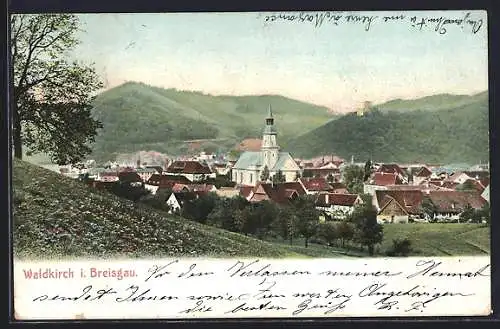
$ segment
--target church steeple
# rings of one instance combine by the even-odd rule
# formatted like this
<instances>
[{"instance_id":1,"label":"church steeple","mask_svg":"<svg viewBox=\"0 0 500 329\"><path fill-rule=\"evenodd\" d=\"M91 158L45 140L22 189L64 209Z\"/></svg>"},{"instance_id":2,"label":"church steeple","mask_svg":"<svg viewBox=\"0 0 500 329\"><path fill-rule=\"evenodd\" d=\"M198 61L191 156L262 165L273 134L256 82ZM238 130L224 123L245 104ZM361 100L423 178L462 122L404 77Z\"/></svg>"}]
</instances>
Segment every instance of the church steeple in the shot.
<instances>
[{"instance_id":1,"label":"church steeple","mask_svg":"<svg viewBox=\"0 0 500 329\"><path fill-rule=\"evenodd\" d=\"M268 114L265 120L266 125L263 132L263 137L261 151L262 153L263 165L269 167L267 168L272 169L276 163L278 159L279 149L277 142L277 133L276 129L274 125L274 119L271 106L269 103L268 110Z\"/></svg>"}]
</instances>

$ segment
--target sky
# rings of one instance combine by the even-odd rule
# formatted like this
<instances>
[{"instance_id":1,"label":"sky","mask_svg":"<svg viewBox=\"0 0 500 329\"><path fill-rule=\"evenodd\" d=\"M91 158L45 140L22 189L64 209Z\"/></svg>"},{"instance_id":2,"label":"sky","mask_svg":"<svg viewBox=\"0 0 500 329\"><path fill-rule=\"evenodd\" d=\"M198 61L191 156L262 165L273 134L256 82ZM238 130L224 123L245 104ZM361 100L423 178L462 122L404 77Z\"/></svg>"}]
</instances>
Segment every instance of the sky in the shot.
<instances>
[{"instance_id":1,"label":"sky","mask_svg":"<svg viewBox=\"0 0 500 329\"><path fill-rule=\"evenodd\" d=\"M79 14L83 30L79 36L81 43L72 55L79 60L94 63L108 89L128 81L137 81L160 87L199 91L215 95L240 95L277 94L328 107L336 111L352 111L366 101L378 103L397 98L416 98L439 93L472 94L488 89L487 26L486 11L428 11L424 12L326 12L286 13L291 20L280 18L280 13L163 13L151 14ZM316 13L325 17L322 24L316 24Z\"/></svg>"}]
</instances>

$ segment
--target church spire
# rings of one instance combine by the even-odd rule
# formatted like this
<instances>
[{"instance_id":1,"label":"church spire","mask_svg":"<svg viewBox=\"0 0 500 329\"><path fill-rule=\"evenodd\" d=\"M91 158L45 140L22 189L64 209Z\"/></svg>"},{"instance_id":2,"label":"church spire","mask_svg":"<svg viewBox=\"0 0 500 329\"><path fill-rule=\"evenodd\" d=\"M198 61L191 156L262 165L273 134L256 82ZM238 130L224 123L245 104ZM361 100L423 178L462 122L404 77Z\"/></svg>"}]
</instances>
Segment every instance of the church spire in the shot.
<instances>
[{"instance_id":1,"label":"church spire","mask_svg":"<svg viewBox=\"0 0 500 329\"><path fill-rule=\"evenodd\" d=\"M273 118L273 116L271 104L269 104L268 107L268 114L267 118Z\"/></svg>"}]
</instances>

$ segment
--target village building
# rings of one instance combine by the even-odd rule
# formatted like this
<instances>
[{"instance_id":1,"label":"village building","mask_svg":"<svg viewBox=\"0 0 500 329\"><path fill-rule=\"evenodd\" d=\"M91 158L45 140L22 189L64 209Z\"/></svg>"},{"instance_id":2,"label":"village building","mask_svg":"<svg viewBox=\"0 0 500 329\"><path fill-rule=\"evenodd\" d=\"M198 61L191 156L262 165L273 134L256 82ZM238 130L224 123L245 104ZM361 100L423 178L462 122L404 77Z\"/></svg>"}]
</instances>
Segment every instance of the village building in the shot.
<instances>
[{"instance_id":1,"label":"village building","mask_svg":"<svg viewBox=\"0 0 500 329\"><path fill-rule=\"evenodd\" d=\"M237 161L234 165L231 172L232 181L239 185L256 186L261 180L262 173L267 170L269 174L270 179L280 171L284 177L286 182L292 182L297 180L301 175L301 169L288 152L281 152L277 142L277 131L274 125L274 118L272 112L271 106L269 106L268 115L266 119L266 124L263 133L262 146L260 151L247 151L242 153Z\"/></svg>"},{"instance_id":2,"label":"village building","mask_svg":"<svg viewBox=\"0 0 500 329\"><path fill-rule=\"evenodd\" d=\"M143 182L147 182L149 179L153 174L157 174L158 172L156 169L152 168L137 168L136 171L138 175L139 175Z\"/></svg>"},{"instance_id":3,"label":"village building","mask_svg":"<svg viewBox=\"0 0 500 329\"><path fill-rule=\"evenodd\" d=\"M299 181L302 185L306 191L307 194L317 194L321 192L329 192L333 190L333 187L329 184L325 178L300 178Z\"/></svg>"},{"instance_id":4,"label":"village building","mask_svg":"<svg viewBox=\"0 0 500 329\"><path fill-rule=\"evenodd\" d=\"M233 187L220 187L220 188L215 191L215 193L220 197L229 198L238 197L236 196L240 195L240 189Z\"/></svg>"},{"instance_id":5,"label":"village building","mask_svg":"<svg viewBox=\"0 0 500 329\"><path fill-rule=\"evenodd\" d=\"M425 216L424 212L421 206L424 193L420 190L414 190L377 190L373 197L373 204L378 211L377 222L382 223L408 223L410 220L415 221L423 220Z\"/></svg>"},{"instance_id":6,"label":"village building","mask_svg":"<svg viewBox=\"0 0 500 329\"><path fill-rule=\"evenodd\" d=\"M166 203L169 207L170 208L168 212L171 213L180 213L182 210L186 202L192 201L198 199L204 193L196 192L172 192L168 198L167 197Z\"/></svg>"},{"instance_id":7,"label":"village building","mask_svg":"<svg viewBox=\"0 0 500 329\"><path fill-rule=\"evenodd\" d=\"M115 182L119 180L118 173L116 170L108 170L97 171L94 179L97 181L108 182Z\"/></svg>"},{"instance_id":8,"label":"village building","mask_svg":"<svg viewBox=\"0 0 500 329\"><path fill-rule=\"evenodd\" d=\"M459 221L461 213L469 206L473 209L478 210L482 208L487 202L478 192L454 191L432 191L424 196L429 199L435 207L435 212L432 219L439 221Z\"/></svg>"},{"instance_id":9,"label":"village building","mask_svg":"<svg viewBox=\"0 0 500 329\"><path fill-rule=\"evenodd\" d=\"M358 194L351 194L329 193L319 193L317 197L315 204L317 209L324 213L324 217L335 220L342 220L346 218L351 215L355 208L355 206L363 204L363 200L361 198Z\"/></svg>"},{"instance_id":10,"label":"village building","mask_svg":"<svg viewBox=\"0 0 500 329\"><path fill-rule=\"evenodd\" d=\"M489 205L490 201L490 185L487 185L481 194L481 196Z\"/></svg>"},{"instance_id":11,"label":"village building","mask_svg":"<svg viewBox=\"0 0 500 329\"><path fill-rule=\"evenodd\" d=\"M288 182L276 184L260 182L249 191L242 192L246 194L246 199L250 202L255 202L268 201L273 202L279 204L287 204L298 197L306 194L306 192L302 185L298 182Z\"/></svg>"},{"instance_id":12,"label":"village building","mask_svg":"<svg viewBox=\"0 0 500 329\"><path fill-rule=\"evenodd\" d=\"M167 175L153 174L145 184L145 188L153 194L157 193L159 189L171 190L173 186L177 183L188 185L193 182L184 176L180 175Z\"/></svg>"},{"instance_id":13,"label":"village building","mask_svg":"<svg viewBox=\"0 0 500 329\"><path fill-rule=\"evenodd\" d=\"M183 176L187 178L193 182L202 181L207 179L216 177L216 173L212 172L209 166L205 164L198 161L190 160L179 160L173 162L165 171L165 175L174 175Z\"/></svg>"},{"instance_id":14,"label":"village building","mask_svg":"<svg viewBox=\"0 0 500 329\"><path fill-rule=\"evenodd\" d=\"M369 180L368 182L364 183L363 187L365 195L366 194L374 195L375 191L379 190L383 190L387 189L386 186L393 185L401 185L405 184L398 173L387 173L383 171L381 172L375 172Z\"/></svg>"},{"instance_id":15,"label":"village building","mask_svg":"<svg viewBox=\"0 0 500 329\"><path fill-rule=\"evenodd\" d=\"M418 185L420 184L427 179L431 177L432 173L432 171L426 167L424 166L423 166L415 172L412 178L412 181L414 185Z\"/></svg>"}]
</instances>

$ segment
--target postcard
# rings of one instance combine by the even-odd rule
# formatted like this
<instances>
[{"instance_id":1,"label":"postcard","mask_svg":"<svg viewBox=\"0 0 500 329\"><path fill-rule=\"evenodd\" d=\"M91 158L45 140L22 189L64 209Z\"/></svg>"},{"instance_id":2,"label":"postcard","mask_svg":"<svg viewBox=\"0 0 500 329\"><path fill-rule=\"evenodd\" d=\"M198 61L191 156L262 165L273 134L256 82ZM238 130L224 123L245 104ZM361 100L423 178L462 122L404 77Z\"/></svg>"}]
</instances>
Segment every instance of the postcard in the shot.
<instances>
[{"instance_id":1,"label":"postcard","mask_svg":"<svg viewBox=\"0 0 500 329\"><path fill-rule=\"evenodd\" d=\"M486 11L447 11L365 11L72 14L14 14L10 16L12 181L13 291L15 320L156 319L352 317L486 316L491 315L489 119L488 86L488 36Z\"/></svg>"}]
</instances>

